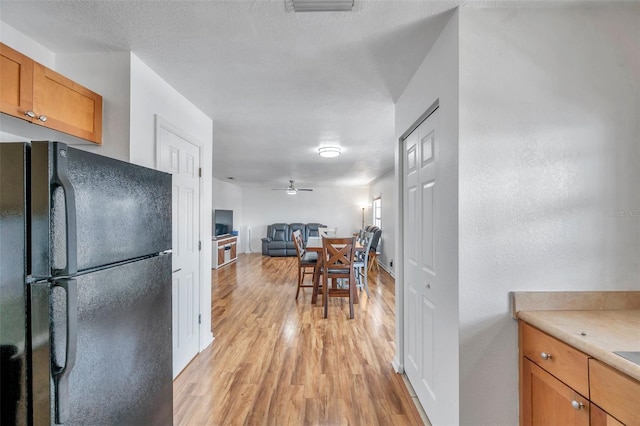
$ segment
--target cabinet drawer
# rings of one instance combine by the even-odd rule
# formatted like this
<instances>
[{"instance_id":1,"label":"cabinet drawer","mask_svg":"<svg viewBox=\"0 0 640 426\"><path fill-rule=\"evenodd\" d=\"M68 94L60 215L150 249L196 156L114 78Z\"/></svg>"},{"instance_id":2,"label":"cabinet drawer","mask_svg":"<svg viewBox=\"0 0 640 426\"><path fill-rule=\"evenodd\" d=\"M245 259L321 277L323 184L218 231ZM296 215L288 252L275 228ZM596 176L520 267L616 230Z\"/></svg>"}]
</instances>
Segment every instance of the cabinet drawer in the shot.
<instances>
[{"instance_id":1,"label":"cabinet drawer","mask_svg":"<svg viewBox=\"0 0 640 426\"><path fill-rule=\"evenodd\" d=\"M632 378L624 374L617 371L603 363L594 359L589 359L589 367L591 400L611 415L626 425L640 425L640 410L638 409L640 398L640 383Z\"/></svg>"},{"instance_id":2,"label":"cabinet drawer","mask_svg":"<svg viewBox=\"0 0 640 426\"><path fill-rule=\"evenodd\" d=\"M565 383L585 397L589 398L589 368L587 355L564 343L523 322L520 322L520 331L522 338L522 354L529 359Z\"/></svg>"}]
</instances>

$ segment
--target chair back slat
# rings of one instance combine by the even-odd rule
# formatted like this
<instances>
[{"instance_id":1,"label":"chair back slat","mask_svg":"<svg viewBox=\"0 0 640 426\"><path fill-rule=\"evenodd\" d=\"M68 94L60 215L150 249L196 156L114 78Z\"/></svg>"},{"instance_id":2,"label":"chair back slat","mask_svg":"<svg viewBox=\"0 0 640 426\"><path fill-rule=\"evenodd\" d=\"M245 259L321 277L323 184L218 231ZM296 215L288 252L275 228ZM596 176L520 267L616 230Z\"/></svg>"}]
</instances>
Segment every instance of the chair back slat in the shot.
<instances>
[{"instance_id":1,"label":"chair back slat","mask_svg":"<svg viewBox=\"0 0 640 426\"><path fill-rule=\"evenodd\" d=\"M302 233L302 229L297 229L292 232L292 237L297 256L298 268L298 282L296 294L296 299L297 299L301 288L308 287L314 287L313 283L310 285L304 285L304 276L309 275L314 276L316 269L317 258L314 259L313 256L305 257L305 252Z\"/></svg>"},{"instance_id":2,"label":"chair back slat","mask_svg":"<svg viewBox=\"0 0 640 426\"><path fill-rule=\"evenodd\" d=\"M370 250L373 241L374 233L370 232L364 232L362 237L361 244L363 246L364 250L360 251L357 253L358 257L358 260L365 261L365 263L368 257L368 253Z\"/></svg>"},{"instance_id":3,"label":"chair back slat","mask_svg":"<svg viewBox=\"0 0 640 426\"><path fill-rule=\"evenodd\" d=\"M299 230L294 230L292 234L296 251L297 256L300 261L304 255L304 249L302 239L301 231Z\"/></svg>"},{"instance_id":4,"label":"chair back slat","mask_svg":"<svg viewBox=\"0 0 640 426\"><path fill-rule=\"evenodd\" d=\"M323 227L318 229L319 235L322 237L335 237L337 232L337 228L336 228Z\"/></svg>"},{"instance_id":5,"label":"chair back slat","mask_svg":"<svg viewBox=\"0 0 640 426\"><path fill-rule=\"evenodd\" d=\"M324 237L323 242L324 266L330 270L335 269L344 269L348 271L352 266L354 259L355 237L341 238Z\"/></svg>"},{"instance_id":6,"label":"chair back slat","mask_svg":"<svg viewBox=\"0 0 640 426\"><path fill-rule=\"evenodd\" d=\"M328 297L349 297L349 316L352 320L354 316L354 310L353 305L357 298L355 291L355 274L353 269L355 252L355 237L346 238L324 237L322 240L323 244L322 261L324 318L327 318L328 312ZM338 288L337 282L341 280L348 284L347 288ZM329 285L329 278L334 283L331 289Z\"/></svg>"}]
</instances>

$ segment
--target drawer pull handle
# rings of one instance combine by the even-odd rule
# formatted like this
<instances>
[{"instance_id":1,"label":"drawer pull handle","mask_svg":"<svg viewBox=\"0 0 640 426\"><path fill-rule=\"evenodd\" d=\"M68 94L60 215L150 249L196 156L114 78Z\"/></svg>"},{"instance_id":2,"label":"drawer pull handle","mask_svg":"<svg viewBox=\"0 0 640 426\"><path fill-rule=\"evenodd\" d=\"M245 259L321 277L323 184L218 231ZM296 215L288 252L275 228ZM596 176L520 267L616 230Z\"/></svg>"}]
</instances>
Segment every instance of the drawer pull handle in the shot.
<instances>
[{"instance_id":1,"label":"drawer pull handle","mask_svg":"<svg viewBox=\"0 0 640 426\"><path fill-rule=\"evenodd\" d=\"M583 408L585 406L582 403L575 400L574 399L571 403L572 407L577 410L579 410Z\"/></svg>"},{"instance_id":2,"label":"drawer pull handle","mask_svg":"<svg viewBox=\"0 0 640 426\"><path fill-rule=\"evenodd\" d=\"M548 360L552 358L552 355L545 352L542 352L540 355L543 360Z\"/></svg>"}]
</instances>

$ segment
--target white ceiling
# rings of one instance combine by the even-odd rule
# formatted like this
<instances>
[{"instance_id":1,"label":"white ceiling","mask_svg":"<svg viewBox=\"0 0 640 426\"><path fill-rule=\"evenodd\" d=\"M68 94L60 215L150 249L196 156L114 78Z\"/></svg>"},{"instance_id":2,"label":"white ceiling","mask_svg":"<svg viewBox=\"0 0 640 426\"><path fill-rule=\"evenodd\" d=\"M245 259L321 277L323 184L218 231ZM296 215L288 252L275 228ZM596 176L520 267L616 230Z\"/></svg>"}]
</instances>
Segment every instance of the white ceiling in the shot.
<instances>
[{"instance_id":1,"label":"white ceiling","mask_svg":"<svg viewBox=\"0 0 640 426\"><path fill-rule=\"evenodd\" d=\"M356 1L353 12L294 13L286 10L285 0L237 1L4 1L0 1L0 19L55 53L131 51L211 118L214 123L214 176L221 179L233 176L235 184L286 187L290 178L300 187L367 184L393 168L395 140L394 104L431 47L453 9L460 1ZM323 144L339 144L344 153L336 159L321 159L315 150Z\"/></svg>"}]
</instances>

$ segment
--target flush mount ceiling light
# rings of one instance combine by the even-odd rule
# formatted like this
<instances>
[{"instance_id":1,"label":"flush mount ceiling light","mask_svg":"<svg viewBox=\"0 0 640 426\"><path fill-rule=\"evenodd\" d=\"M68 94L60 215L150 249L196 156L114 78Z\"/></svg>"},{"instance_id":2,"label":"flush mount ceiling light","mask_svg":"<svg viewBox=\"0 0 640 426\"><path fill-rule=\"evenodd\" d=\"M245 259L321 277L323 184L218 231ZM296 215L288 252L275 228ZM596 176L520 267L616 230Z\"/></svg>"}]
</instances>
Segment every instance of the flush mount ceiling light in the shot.
<instances>
[{"instance_id":1,"label":"flush mount ceiling light","mask_svg":"<svg viewBox=\"0 0 640 426\"><path fill-rule=\"evenodd\" d=\"M319 155L325 158L331 158L339 156L341 152L341 148L337 146L324 146L326 147L322 147L318 148L318 151Z\"/></svg>"},{"instance_id":2,"label":"flush mount ceiling light","mask_svg":"<svg viewBox=\"0 0 640 426\"><path fill-rule=\"evenodd\" d=\"M352 11L354 4L354 0L285 0L287 10L292 10L296 12L329 12Z\"/></svg>"}]
</instances>

